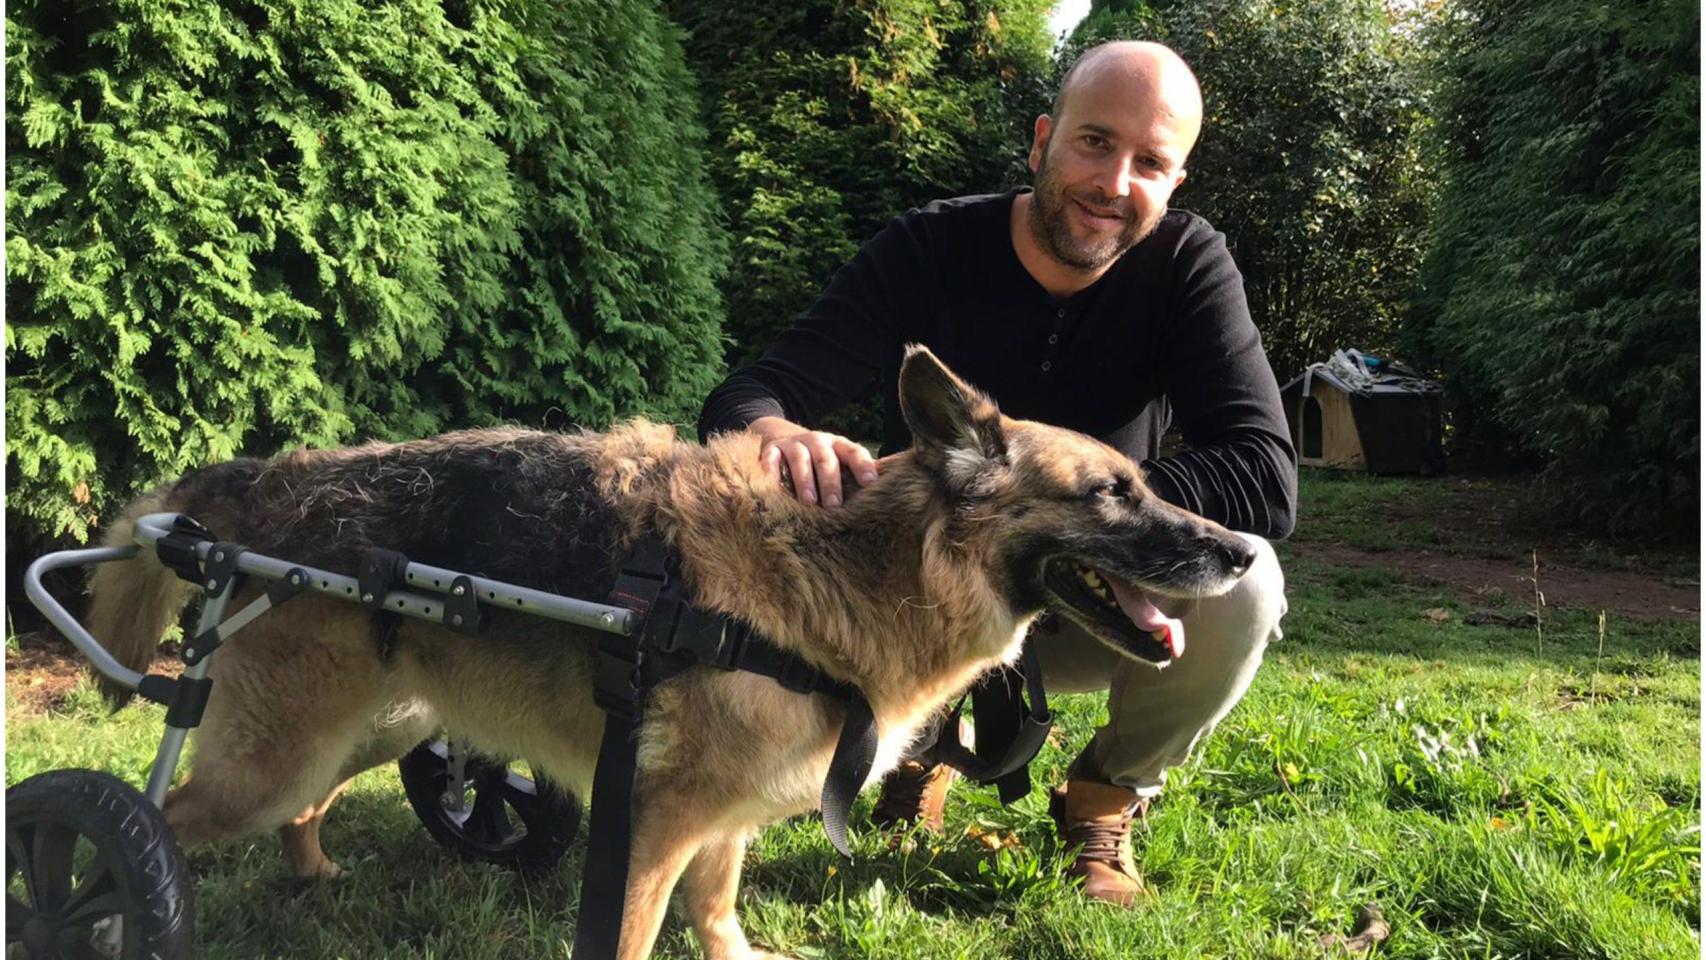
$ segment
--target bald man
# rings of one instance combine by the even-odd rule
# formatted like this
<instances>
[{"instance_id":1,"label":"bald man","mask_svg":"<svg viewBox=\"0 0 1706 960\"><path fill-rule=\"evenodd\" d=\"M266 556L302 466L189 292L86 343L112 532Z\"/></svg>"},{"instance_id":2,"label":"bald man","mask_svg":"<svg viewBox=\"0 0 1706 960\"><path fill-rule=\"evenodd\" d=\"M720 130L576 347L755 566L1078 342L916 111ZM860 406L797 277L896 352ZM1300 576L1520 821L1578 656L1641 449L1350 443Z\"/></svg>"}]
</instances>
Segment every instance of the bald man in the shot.
<instances>
[{"instance_id":1,"label":"bald man","mask_svg":"<svg viewBox=\"0 0 1706 960\"><path fill-rule=\"evenodd\" d=\"M860 444L813 428L835 408L874 389L884 404L883 454L911 444L895 397L903 344L922 342L967 380L990 393L1009 416L1058 424L1099 437L1140 462L1156 495L1252 536L1260 559L1228 596L1185 603L1154 597L1156 604L1183 624L1186 650L1163 669L1121 658L1071 624L1055 621L1036 645L1048 690L1108 690L1108 719L1075 760L1049 804L1088 896L1128 906L1144 890L1131 853L1129 831L1168 777L1245 693L1284 612L1283 580L1268 540L1289 534L1295 511L1296 463L1275 383L1223 236L1195 214L1167 208L1200 130L1203 103L1196 80L1181 58L1159 44L1118 41L1088 50L1067 73L1050 114L1037 117L1029 159L1034 189L938 201L894 219L833 277L823 295L757 362L737 371L706 400L700 435L736 428L760 433L764 461L803 501L834 509L855 484L875 479L874 460ZM886 780L876 817L939 826L951 771L924 753ZM1178 427L1188 449L1162 458L1159 441L1170 426Z\"/></svg>"}]
</instances>

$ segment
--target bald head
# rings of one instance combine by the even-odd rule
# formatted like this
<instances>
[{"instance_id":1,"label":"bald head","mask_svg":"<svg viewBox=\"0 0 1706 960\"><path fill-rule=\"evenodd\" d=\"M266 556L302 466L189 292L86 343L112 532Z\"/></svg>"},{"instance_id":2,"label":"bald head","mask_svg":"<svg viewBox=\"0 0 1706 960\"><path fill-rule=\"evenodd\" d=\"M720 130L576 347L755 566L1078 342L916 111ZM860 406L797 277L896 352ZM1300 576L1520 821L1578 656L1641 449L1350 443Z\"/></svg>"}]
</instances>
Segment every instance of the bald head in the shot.
<instances>
[{"instance_id":1,"label":"bald head","mask_svg":"<svg viewBox=\"0 0 1706 960\"><path fill-rule=\"evenodd\" d=\"M1063 78L1051 111L1055 126L1063 125L1076 100L1091 92L1099 99L1127 100L1135 109L1153 110L1177 132L1186 151L1193 147L1201 128L1203 107L1200 86L1188 65L1175 52L1162 44L1146 41L1113 41L1091 48L1078 57Z\"/></svg>"},{"instance_id":2,"label":"bald head","mask_svg":"<svg viewBox=\"0 0 1706 960\"><path fill-rule=\"evenodd\" d=\"M1157 43L1124 41L1102 44L1081 55L1064 77L1052 114L1036 117L1028 164L1036 176L1032 193L1014 199L1014 247L1033 276L1055 295L1067 295L1094 281L1122 255L1153 232L1165 216L1172 193L1186 179L1185 163L1202 127L1202 100L1195 77L1177 54Z\"/></svg>"}]
</instances>

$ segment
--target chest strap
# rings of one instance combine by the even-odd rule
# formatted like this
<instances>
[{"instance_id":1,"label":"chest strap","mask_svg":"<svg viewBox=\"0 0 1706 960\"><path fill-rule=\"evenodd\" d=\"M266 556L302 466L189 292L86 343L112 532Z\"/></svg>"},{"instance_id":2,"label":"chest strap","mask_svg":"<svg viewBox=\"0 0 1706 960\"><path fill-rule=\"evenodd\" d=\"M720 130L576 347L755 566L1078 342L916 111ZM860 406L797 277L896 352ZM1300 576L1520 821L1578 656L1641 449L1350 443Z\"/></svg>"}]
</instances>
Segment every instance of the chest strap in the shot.
<instances>
[{"instance_id":1,"label":"chest strap","mask_svg":"<svg viewBox=\"0 0 1706 960\"><path fill-rule=\"evenodd\" d=\"M821 795L824 828L837 852L852 857L845 832L851 804L874 764L878 738L872 710L859 688L829 676L802 659L771 644L744 621L693 606L676 557L659 538L650 535L634 543L612 592L612 603L632 609L644 619L635 636L600 633L595 666L594 699L607 718L594 775L587 856L584 864L573 960L600 960L617 956L630 860L637 739L649 693L660 683L695 667L739 670L769 677L790 691L803 694L823 693L847 704L847 712Z\"/></svg>"},{"instance_id":2,"label":"chest strap","mask_svg":"<svg viewBox=\"0 0 1706 960\"><path fill-rule=\"evenodd\" d=\"M995 784L1001 802L1008 805L1031 791L1028 764L1041 749L1053 724L1033 638L1026 638L1018 668L1000 668L985 674L970 692L974 712L975 752L959 741L959 705L945 721L929 754L932 759L947 763L972 780L986 785Z\"/></svg>"}]
</instances>

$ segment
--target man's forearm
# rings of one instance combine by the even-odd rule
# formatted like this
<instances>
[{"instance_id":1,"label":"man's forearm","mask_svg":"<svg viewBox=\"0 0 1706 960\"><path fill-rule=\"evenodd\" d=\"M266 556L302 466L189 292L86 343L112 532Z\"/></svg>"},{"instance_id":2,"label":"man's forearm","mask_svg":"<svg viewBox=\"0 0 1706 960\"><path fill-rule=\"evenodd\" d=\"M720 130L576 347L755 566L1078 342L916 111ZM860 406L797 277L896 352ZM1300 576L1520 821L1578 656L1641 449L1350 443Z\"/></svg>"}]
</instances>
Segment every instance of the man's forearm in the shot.
<instances>
[{"instance_id":1,"label":"man's forearm","mask_svg":"<svg viewBox=\"0 0 1706 960\"><path fill-rule=\"evenodd\" d=\"M1289 536L1296 522L1296 465L1290 460L1289 447L1262 433L1190 451L1168 457L1148 460L1143 463L1151 487L1165 500L1234 529L1275 540Z\"/></svg>"},{"instance_id":2,"label":"man's forearm","mask_svg":"<svg viewBox=\"0 0 1706 960\"><path fill-rule=\"evenodd\" d=\"M728 431L745 429L760 419L771 418L786 421L783 406L778 398L761 384L737 374L713 391L707 399L698 424L699 439L703 441L713 434Z\"/></svg>"}]
</instances>

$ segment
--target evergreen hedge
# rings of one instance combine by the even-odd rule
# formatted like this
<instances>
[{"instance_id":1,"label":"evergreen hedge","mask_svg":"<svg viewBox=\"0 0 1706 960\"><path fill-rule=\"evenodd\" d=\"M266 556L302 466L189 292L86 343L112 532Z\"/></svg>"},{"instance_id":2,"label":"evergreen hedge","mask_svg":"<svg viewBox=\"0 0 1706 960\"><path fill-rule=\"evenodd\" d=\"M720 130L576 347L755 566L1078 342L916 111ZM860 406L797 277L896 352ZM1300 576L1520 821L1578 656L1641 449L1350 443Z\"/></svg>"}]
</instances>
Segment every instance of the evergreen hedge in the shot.
<instances>
[{"instance_id":1,"label":"evergreen hedge","mask_svg":"<svg viewBox=\"0 0 1706 960\"><path fill-rule=\"evenodd\" d=\"M1409 333L1446 372L1458 450L1489 464L1544 463L1561 516L1608 530L1693 536L1699 525L1700 359L1699 6L1683 0L1622 4L1584 0L1464 0L1459 15L1446 23L1439 116L1445 179L1436 240L1424 273L1427 291Z\"/></svg>"},{"instance_id":2,"label":"evergreen hedge","mask_svg":"<svg viewBox=\"0 0 1706 960\"><path fill-rule=\"evenodd\" d=\"M755 356L813 300L836 270L889 219L935 198L998 191L1026 179L1022 162L1031 119L1047 107L1044 87L1051 46L1045 20L1050 0L821 0L779 5L757 0L676 0L668 4L672 16L688 30L687 55L701 81L718 188L735 242L725 290L734 363Z\"/></svg>"},{"instance_id":3,"label":"evergreen hedge","mask_svg":"<svg viewBox=\"0 0 1706 960\"><path fill-rule=\"evenodd\" d=\"M7 527L31 540L67 535L80 541L114 506L153 481L231 455L371 436L398 438L493 421L600 424L630 411L688 420L721 370L721 305L716 285L728 255L702 162L703 132L676 30L645 0L398 0L388 3L99 0L24 2L7 5Z\"/></svg>"}]
</instances>

